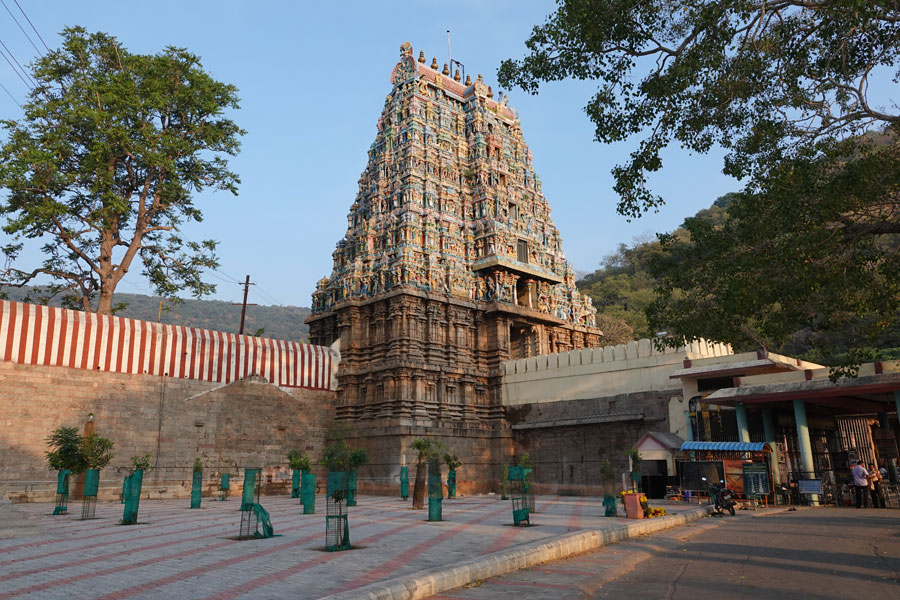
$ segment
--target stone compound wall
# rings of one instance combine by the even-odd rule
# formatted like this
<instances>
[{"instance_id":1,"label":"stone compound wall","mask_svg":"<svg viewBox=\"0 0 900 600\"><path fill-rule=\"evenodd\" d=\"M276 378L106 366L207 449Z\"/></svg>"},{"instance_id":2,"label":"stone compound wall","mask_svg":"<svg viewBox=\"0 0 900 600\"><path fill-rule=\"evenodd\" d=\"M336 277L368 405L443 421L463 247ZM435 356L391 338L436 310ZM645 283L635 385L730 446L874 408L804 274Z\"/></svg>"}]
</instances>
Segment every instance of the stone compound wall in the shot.
<instances>
[{"instance_id":1,"label":"stone compound wall","mask_svg":"<svg viewBox=\"0 0 900 600\"><path fill-rule=\"evenodd\" d=\"M333 372L339 361L338 351L324 347L178 327L0 300L0 496L20 501L52 500L56 473L46 470L46 437L59 426L83 428L91 412L96 433L115 441L115 459L101 473L101 498L117 498L132 456L150 454L155 468L144 476L144 492L146 497L180 497L189 495L194 459L201 456L207 488L216 490L222 472L230 473L233 494L239 492L244 468L264 468L265 485L286 488L291 484L286 454L296 448L318 458L324 443L325 432L332 419L335 394Z\"/></svg>"},{"instance_id":2,"label":"stone compound wall","mask_svg":"<svg viewBox=\"0 0 900 600\"><path fill-rule=\"evenodd\" d=\"M683 397L681 380L669 378L686 360L731 355L731 348L725 345L699 342L677 350L656 351L648 339L624 344L503 362L502 396L517 455L527 451L536 462L535 481L538 493L571 494L603 494L601 468L604 460L609 460L617 477L610 492L621 490L620 475L630 468L625 453L647 431L672 432L683 436Z\"/></svg>"},{"instance_id":3,"label":"stone compound wall","mask_svg":"<svg viewBox=\"0 0 900 600\"><path fill-rule=\"evenodd\" d=\"M279 388L256 376L226 385L192 380L175 380L157 376L117 374L0 362L0 496L17 501L51 501L55 487L55 472L46 470L46 435L59 426L83 428L90 412L94 414L95 432L116 442L113 462L101 472L101 499L117 498L132 456L149 453L156 468L144 476L144 497L187 497L190 492L193 462L198 455L203 460L205 485L209 492L217 488L221 473L228 472L233 480L231 494L239 493L244 468L264 467L266 484L287 489L291 482L286 456L289 451L297 448L317 457L322 451L326 429L331 420L334 391Z\"/></svg>"}]
</instances>

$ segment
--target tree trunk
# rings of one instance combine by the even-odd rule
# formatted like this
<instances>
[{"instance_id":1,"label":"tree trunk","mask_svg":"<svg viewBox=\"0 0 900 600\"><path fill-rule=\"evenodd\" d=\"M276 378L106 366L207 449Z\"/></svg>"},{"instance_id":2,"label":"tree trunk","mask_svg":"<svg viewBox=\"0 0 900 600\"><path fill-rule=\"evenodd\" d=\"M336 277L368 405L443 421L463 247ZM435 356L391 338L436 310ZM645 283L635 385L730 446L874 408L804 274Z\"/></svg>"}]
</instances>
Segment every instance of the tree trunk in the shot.
<instances>
[{"instance_id":1,"label":"tree trunk","mask_svg":"<svg viewBox=\"0 0 900 600\"><path fill-rule=\"evenodd\" d=\"M413 498L413 509L423 509L426 488L425 473L425 465L423 460L419 460L416 466L415 484Z\"/></svg>"},{"instance_id":2,"label":"tree trunk","mask_svg":"<svg viewBox=\"0 0 900 600\"><path fill-rule=\"evenodd\" d=\"M115 284L110 280L109 280L101 284L101 289L99 297L99 300L96 312L98 314L107 315L111 313Z\"/></svg>"}]
</instances>

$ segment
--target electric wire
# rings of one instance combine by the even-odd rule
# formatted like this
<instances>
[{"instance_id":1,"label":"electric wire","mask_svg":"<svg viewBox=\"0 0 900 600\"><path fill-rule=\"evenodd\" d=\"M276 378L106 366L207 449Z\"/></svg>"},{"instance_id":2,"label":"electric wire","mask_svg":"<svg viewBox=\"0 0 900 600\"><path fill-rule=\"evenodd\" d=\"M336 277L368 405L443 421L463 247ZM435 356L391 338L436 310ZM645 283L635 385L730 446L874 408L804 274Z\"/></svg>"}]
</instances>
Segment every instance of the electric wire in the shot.
<instances>
[{"instance_id":1,"label":"electric wire","mask_svg":"<svg viewBox=\"0 0 900 600\"><path fill-rule=\"evenodd\" d=\"M0 38L0 44L6 51L21 71L20 73L4 53L4 57L23 82L32 90L36 85L28 74L2 40ZM26 81L22 74L24 74L31 82Z\"/></svg>"},{"instance_id":2,"label":"electric wire","mask_svg":"<svg viewBox=\"0 0 900 600\"><path fill-rule=\"evenodd\" d=\"M43 56L43 54L34 43L30 37L9 8L6 4L5 0L0 0L0 2L13 20L28 40L39 56Z\"/></svg>"},{"instance_id":3,"label":"electric wire","mask_svg":"<svg viewBox=\"0 0 900 600\"><path fill-rule=\"evenodd\" d=\"M6 87L2 82L0 82L0 86L21 110L22 106L9 90Z\"/></svg>"},{"instance_id":4,"label":"electric wire","mask_svg":"<svg viewBox=\"0 0 900 600\"><path fill-rule=\"evenodd\" d=\"M48 52L51 52L50 48L47 45L38 31L35 27L26 13L17 0L13 0L26 19L33 30L44 46Z\"/></svg>"}]
</instances>

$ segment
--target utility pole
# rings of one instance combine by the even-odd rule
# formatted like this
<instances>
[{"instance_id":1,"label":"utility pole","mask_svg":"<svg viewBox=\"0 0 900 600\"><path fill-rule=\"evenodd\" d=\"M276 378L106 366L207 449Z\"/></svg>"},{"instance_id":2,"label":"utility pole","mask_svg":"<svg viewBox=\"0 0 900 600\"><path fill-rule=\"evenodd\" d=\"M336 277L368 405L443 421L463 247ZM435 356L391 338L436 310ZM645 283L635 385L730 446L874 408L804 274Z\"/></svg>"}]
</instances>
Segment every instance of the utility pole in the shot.
<instances>
[{"instance_id":1,"label":"utility pole","mask_svg":"<svg viewBox=\"0 0 900 600\"><path fill-rule=\"evenodd\" d=\"M250 277L248 274L246 277L245 283L238 285L243 285L244 289L243 302L241 303L242 307L240 326L239 334L243 335L244 331L246 309L248 305L247 300L248 293L250 285L256 285L250 282ZM232 305L238 305L238 303L232 303ZM249 305L255 305L254 303Z\"/></svg>"}]
</instances>

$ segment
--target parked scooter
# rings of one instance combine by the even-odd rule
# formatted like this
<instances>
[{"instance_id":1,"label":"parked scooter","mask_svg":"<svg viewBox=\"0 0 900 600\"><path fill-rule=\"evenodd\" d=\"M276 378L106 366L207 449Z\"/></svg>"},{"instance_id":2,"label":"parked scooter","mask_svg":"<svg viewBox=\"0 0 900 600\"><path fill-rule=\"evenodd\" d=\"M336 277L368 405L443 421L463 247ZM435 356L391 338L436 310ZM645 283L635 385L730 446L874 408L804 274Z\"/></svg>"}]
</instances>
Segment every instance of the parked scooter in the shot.
<instances>
[{"instance_id":1,"label":"parked scooter","mask_svg":"<svg viewBox=\"0 0 900 600\"><path fill-rule=\"evenodd\" d=\"M734 492L726 487L723 480L718 484L708 484L710 499L714 504L717 513L722 514L723 511L728 510L733 517L735 513L736 502L734 498ZM703 481L707 481L706 477L702 477Z\"/></svg>"}]
</instances>

